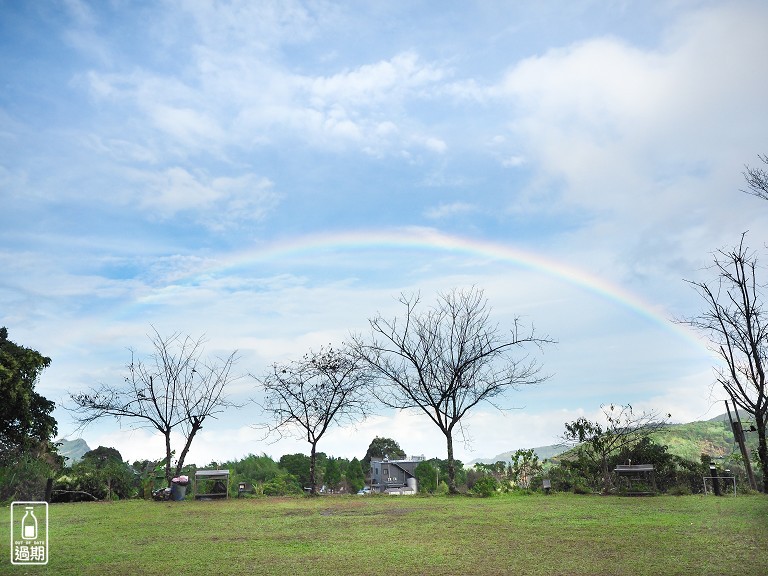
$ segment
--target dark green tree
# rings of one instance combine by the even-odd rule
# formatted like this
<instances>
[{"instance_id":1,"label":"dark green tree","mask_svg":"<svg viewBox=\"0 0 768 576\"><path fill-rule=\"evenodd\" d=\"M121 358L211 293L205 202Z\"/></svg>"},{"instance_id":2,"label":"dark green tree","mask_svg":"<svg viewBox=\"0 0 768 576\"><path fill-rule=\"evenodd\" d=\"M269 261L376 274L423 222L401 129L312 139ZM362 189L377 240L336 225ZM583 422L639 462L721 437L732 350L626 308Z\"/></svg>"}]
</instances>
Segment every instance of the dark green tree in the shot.
<instances>
[{"instance_id":1,"label":"dark green tree","mask_svg":"<svg viewBox=\"0 0 768 576\"><path fill-rule=\"evenodd\" d=\"M470 492L481 497L490 497L496 495L500 487L499 482L495 476L491 475L483 475L474 482Z\"/></svg>"},{"instance_id":2,"label":"dark green tree","mask_svg":"<svg viewBox=\"0 0 768 576\"><path fill-rule=\"evenodd\" d=\"M327 488L334 492L338 490L342 477L342 473L340 463L337 458L330 457L327 461L324 474L324 482Z\"/></svg>"},{"instance_id":3,"label":"dark green tree","mask_svg":"<svg viewBox=\"0 0 768 576\"><path fill-rule=\"evenodd\" d=\"M246 482L252 484L262 484L276 477L280 472L280 465L271 458L265 454L258 456L250 454L241 460L227 462L222 465L222 468L231 470L237 481Z\"/></svg>"},{"instance_id":4,"label":"dark green tree","mask_svg":"<svg viewBox=\"0 0 768 576\"><path fill-rule=\"evenodd\" d=\"M365 476L361 462L355 457L349 463L346 470L346 479L352 492L356 492L362 489L365 485Z\"/></svg>"},{"instance_id":5,"label":"dark green tree","mask_svg":"<svg viewBox=\"0 0 768 576\"><path fill-rule=\"evenodd\" d=\"M310 457L301 453L294 453L296 454L283 455L279 460L279 466L287 472L294 476L298 480L302 487L308 487L310 483Z\"/></svg>"},{"instance_id":6,"label":"dark green tree","mask_svg":"<svg viewBox=\"0 0 768 576\"><path fill-rule=\"evenodd\" d=\"M530 488L531 479L542 470L542 465L538 458L538 456L533 449L518 449L511 457L510 473L513 481L518 486L525 489Z\"/></svg>"},{"instance_id":7,"label":"dark green tree","mask_svg":"<svg viewBox=\"0 0 768 576\"><path fill-rule=\"evenodd\" d=\"M406 458L406 454L395 439L376 436L371 442L363 459L362 463L366 470L370 468L370 463L372 459L382 459L386 457L391 460L398 460Z\"/></svg>"},{"instance_id":8,"label":"dark green tree","mask_svg":"<svg viewBox=\"0 0 768 576\"><path fill-rule=\"evenodd\" d=\"M51 414L55 406L53 402L34 392L42 371L50 365L51 359L34 350L16 344L9 340L7 328L3 327L0 330L0 465L9 464L22 453L32 450L39 452L43 443L43 453L49 449L48 445L57 432L57 423Z\"/></svg>"},{"instance_id":9,"label":"dark green tree","mask_svg":"<svg viewBox=\"0 0 768 576\"><path fill-rule=\"evenodd\" d=\"M0 500L15 499L40 500L44 497L46 480L63 465L63 459L57 453L52 441L57 431L57 422L51 414L55 406L53 402L34 391L43 369L50 365L51 359L32 349L16 344L8 339L8 330L3 326L0 330Z\"/></svg>"},{"instance_id":10,"label":"dark green tree","mask_svg":"<svg viewBox=\"0 0 768 576\"><path fill-rule=\"evenodd\" d=\"M448 476L449 463L447 459L443 459L433 458L428 461L438 470L438 478L440 483L446 483ZM453 465L454 464L456 483L457 487L467 485L468 475L467 471L464 467L463 463L459 460L454 459Z\"/></svg>"},{"instance_id":11,"label":"dark green tree","mask_svg":"<svg viewBox=\"0 0 768 576\"><path fill-rule=\"evenodd\" d=\"M128 498L134 495L138 488L138 481L129 465L123 461L120 452L114 448L101 446L84 454L81 460L72 467L72 473L78 484L78 489L85 491L100 499Z\"/></svg>"},{"instance_id":12,"label":"dark green tree","mask_svg":"<svg viewBox=\"0 0 768 576\"><path fill-rule=\"evenodd\" d=\"M417 481L419 492L434 493L437 487L437 481L438 469L428 461L421 461L416 467L414 471L414 476Z\"/></svg>"},{"instance_id":13,"label":"dark green tree","mask_svg":"<svg viewBox=\"0 0 768 576\"><path fill-rule=\"evenodd\" d=\"M653 411L636 414L631 405L616 405L601 406L604 422L590 421L583 417L565 424L566 430L563 439L568 443L577 445L577 450L580 458L585 458L591 461L598 467L602 480L603 493L608 493L612 486L611 456L637 443L642 439L662 429L667 424L657 413Z\"/></svg>"}]
</instances>

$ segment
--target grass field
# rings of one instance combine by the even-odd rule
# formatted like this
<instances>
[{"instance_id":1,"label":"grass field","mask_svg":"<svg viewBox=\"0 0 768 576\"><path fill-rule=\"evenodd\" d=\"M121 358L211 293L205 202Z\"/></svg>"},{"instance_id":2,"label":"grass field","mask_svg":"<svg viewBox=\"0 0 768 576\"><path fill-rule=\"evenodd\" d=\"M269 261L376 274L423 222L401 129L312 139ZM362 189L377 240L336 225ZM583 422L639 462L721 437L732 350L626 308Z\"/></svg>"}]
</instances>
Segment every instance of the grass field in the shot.
<instances>
[{"instance_id":1,"label":"grass field","mask_svg":"<svg viewBox=\"0 0 768 576\"><path fill-rule=\"evenodd\" d=\"M54 504L49 507L50 559L48 566L22 567L10 565L9 507L0 508L0 536L4 543L0 574L46 574L97 575L147 574L168 576L205 574L218 575L278 574L282 575L485 574L605 575L768 575L768 498L760 495L717 498L703 496L628 498L557 494L488 498L364 497L360 496L185 502L126 501L103 503Z\"/></svg>"}]
</instances>

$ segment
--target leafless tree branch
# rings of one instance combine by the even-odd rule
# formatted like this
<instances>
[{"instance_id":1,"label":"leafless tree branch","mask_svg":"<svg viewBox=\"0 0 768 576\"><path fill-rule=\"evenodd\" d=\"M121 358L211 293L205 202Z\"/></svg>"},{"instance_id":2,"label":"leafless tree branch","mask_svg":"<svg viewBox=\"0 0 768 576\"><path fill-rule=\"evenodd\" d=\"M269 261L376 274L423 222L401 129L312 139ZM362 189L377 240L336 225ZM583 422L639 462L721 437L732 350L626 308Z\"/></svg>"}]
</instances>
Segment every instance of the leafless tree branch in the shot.
<instances>
[{"instance_id":1,"label":"leafless tree branch","mask_svg":"<svg viewBox=\"0 0 768 576\"><path fill-rule=\"evenodd\" d=\"M512 352L524 350L529 345L540 347L553 340L546 337L536 337L533 328L524 332L517 318L508 334L490 321L490 309L482 291L473 287L466 290L455 290L439 295L437 306L421 311L419 295L401 295L399 300L404 308L404 315L390 320L378 315L370 320L371 334L369 340L357 335L352 340L356 352L374 372L382 384L374 388L374 396L386 406L398 409L416 409L425 414L446 436L449 468L449 489L456 493L453 447L454 429L469 411L482 402L494 404L494 399L511 389L543 382L548 377L541 374L539 364L526 353L517 358Z\"/></svg>"},{"instance_id":2,"label":"leafless tree branch","mask_svg":"<svg viewBox=\"0 0 768 576\"><path fill-rule=\"evenodd\" d=\"M766 442L766 425L768 421L768 392L766 388L766 358L768 354L768 325L764 298L765 286L758 282L757 276L760 271L756 254L746 246L744 232L738 245L730 250L719 249L714 255L713 271L716 275L716 281L687 281L697 292L705 303L705 309L701 314L682 321L705 334L710 340L712 350L722 359L723 365L715 368L717 381L721 384L737 406L754 416L758 434L758 453L763 473L764 491L768 491L768 446Z\"/></svg>"},{"instance_id":3,"label":"leafless tree branch","mask_svg":"<svg viewBox=\"0 0 768 576\"><path fill-rule=\"evenodd\" d=\"M768 171L762 168L754 168L747 165L743 174L747 183L748 189L741 191L755 196L764 200L768 200ZM768 154L758 155L759 160L764 164L768 165Z\"/></svg>"},{"instance_id":4,"label":"leafless tree branch","mask_svg":"<svg viewBox=\"0 0 768 576\"><path fill-rule=\"evenodd\" d=\"M269 374L262 378L256 378L265 392L261 410L268 414L270 422L266 426L269 433L294 435L305 439L311 445L310 464L310 487L313 494L317 492L316 471L316 446L330 427L344 423L353 424L369 415L371 406L366 392L369 388L370 373L362 362L346 348L338 349L328 347L308 353L301 361L273 365Z\"/></svg>"},{"instance_id":5,"label":"leafless tree branch","mask_svg":"<svg viewBox=\"0 0 768 576\"><path fill-rule=\"evenodd\" d=\"M207 418L214 418L225 410L236 405L228 400L225 393L228 384L235 380L232 370L237 360L237 353L211 361L203 360L204 338L195 339L176 333L164 338L153 326L153 332L149 336L154 352L145 360L140 359L135 351L131 350L131 360L127 367L128 373L122 385L102 384L85 392L70 394L71 408L82 428L104 417L113 417L119 421L127 419L132 427L157 430L164 436L166 455L166 477L169 483L174 476L180 474L193 439ZM171 432L179 428L184 438L184 444L176 462L175 473L171 471L173 451L171 444Z\"/></svg>"}]
</instances>

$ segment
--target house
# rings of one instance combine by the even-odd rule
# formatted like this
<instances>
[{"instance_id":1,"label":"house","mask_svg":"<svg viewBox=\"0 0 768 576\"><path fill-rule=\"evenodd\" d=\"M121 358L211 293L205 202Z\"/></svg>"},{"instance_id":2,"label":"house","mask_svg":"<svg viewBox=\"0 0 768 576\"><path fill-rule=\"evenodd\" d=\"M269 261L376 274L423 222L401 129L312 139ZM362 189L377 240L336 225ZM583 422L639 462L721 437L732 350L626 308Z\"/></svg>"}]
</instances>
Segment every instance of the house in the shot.
<instances>
[{"instance_id":1,"label":"house","mask_svg":"<svg viewBox=\"0 0 768 576\"><path fill-rule=\"evenodd\" d=\"M415 494L417 490L417 482L415 476L415 469L420 462L424 461L424 456L413 457L409 459L397 460L389 460L386 456L382 459L372 459L370 466L371 490L375 492L393 494Z\"/></svg>"}]
</instances>

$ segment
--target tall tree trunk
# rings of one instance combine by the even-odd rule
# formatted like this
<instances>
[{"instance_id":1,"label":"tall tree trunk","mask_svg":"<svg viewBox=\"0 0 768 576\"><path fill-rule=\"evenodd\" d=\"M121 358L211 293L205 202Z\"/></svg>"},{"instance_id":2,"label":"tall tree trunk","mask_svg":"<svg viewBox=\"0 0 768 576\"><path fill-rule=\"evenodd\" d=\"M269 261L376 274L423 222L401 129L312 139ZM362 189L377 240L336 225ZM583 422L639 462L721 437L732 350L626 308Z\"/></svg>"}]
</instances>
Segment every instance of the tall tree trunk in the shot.
<instances>
[{"instance_id":1,"label":"tall tree trunk","mask_svg":"<svg viewBox=\"0 0 768 576\"><path fill-rule=\"evenodd\" d=\"M172 456L171 443L171 437L170 439L171 429L164 430L165 440L166 454L165 475L168 487L170 487L172 482L171 481L173 477L171 474L171 460Z\"/></svg>"},{"instance_id":2,"label":"tall tree trunk","mask_svg":"<svg viewBox=\"0 0 768 576\"><path fill-rule=\"evenodd\" d=\"M607 495L610 491L611 485L611 475L608 458L608 454L602 457L602 464L601 464L603 479L603 493Z\"/></svg>"},{"instance_id":3,"label":"tall tree trunk","mask_svg":"<svg viewBox=\"0 0 768 576\"><path fill-rule=\"evenodd\" d=\"M202 429L202 425L196 422L194 422L190 431L183 449L178 459L178 460L175 472L175 476L178 477L181 473L186 456L187 455L194 437L201 427Z\"/></svg>"},{"instance_id":4,"label":"tall tree trunk","mask_svg":"<svg viewBox=\"0 0 768 576\"><path fill-rule=\"evenodd\" d=\"M756 410L754 415L755 417L755 422L758 432L758 456L763 476L763 492L768 495L768 444L766 440L766 426L765 415Z\"/></svg>"},{"instance_id":5,"label":"tall tree trunk","mask_svg":"<svg viewBox=\"0 0 768 576\"><path fill-rule=\"evenodd\" d=\"M447 442L448 475L448 486L450 494L458 494L455 477L455 470L454 455L452 434L449 431L445 433Z\"/></svg>"},{"instance_id":6,"label":"tall tree trunk","mask_svg":"<svg viewBox=\"0 0 768 576\"><path fill-rule=\"evenodd\" d=\"M310 492L313 496L317 494L316 481L316 443L311 443L310 466Z\"/></svg>"}]
</instances>

